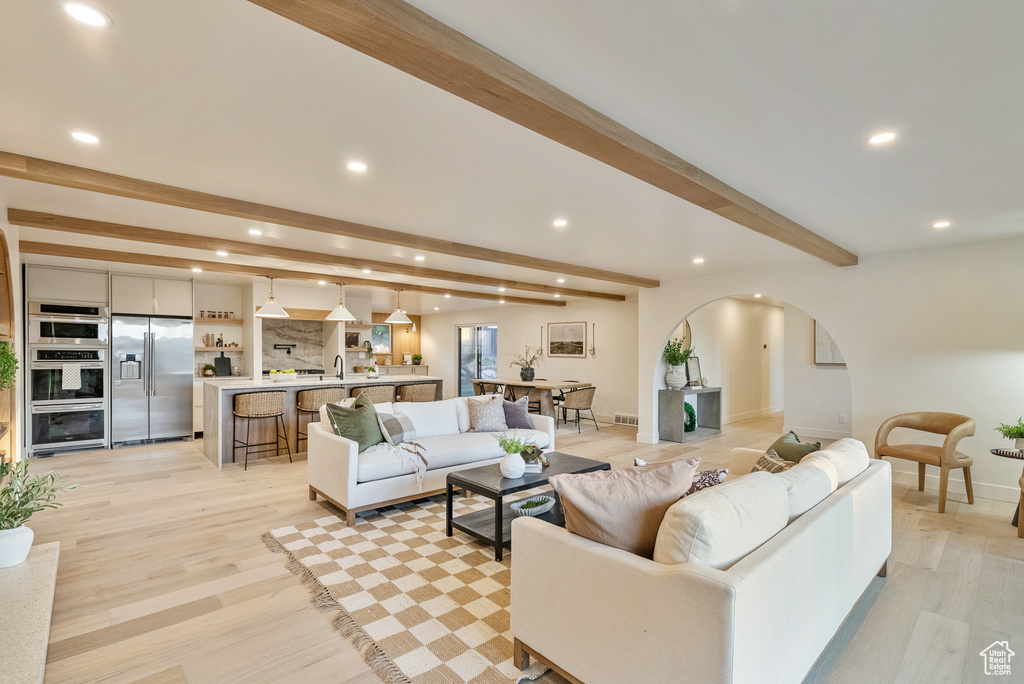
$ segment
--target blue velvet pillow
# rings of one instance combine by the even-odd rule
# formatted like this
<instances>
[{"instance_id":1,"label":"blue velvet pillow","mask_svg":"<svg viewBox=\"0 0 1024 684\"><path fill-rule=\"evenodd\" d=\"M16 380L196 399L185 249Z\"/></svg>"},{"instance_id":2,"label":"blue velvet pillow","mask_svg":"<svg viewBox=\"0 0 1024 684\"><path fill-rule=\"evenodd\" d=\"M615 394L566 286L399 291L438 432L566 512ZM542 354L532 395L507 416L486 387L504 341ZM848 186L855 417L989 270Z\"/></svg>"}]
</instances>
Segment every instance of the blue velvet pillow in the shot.
<instances>
[{"instance_id":1,"label":"blue velvet pillow","mask_svg":"<svg viewBox=\"0 0 1024 684\"><path fill-rule=\"evenodd\" d=\"M503 406L506 424L508 429L524 429L531 430L535 428L529 415L528 407L529 399L526 395L515 402L511 402L507 400L503 401Z\"/></svg>"}]
</instances>

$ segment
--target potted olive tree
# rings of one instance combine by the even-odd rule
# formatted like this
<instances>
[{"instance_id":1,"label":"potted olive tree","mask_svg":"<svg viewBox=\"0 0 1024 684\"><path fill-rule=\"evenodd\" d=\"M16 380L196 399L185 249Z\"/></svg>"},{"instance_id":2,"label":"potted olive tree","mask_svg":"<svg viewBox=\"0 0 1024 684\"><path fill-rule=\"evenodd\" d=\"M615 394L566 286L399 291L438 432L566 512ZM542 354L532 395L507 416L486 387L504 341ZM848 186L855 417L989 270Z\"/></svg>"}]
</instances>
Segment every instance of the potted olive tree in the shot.
<instances>
[{"instance_id":1,"label":"potted olive tree","mask_svg":"<svg viewBox=\"0 0 1024 684\"><path fill-rule=\"evenodd\" d=\"M1024 452L1024 418L1020 418L1017 424L1001 424L995 429L1000 433L1003 438L1015 440L1015 448Z\"/></svg>"},{"instance_id":2,"label":"potted olive tree","mask_svg":"<svg viewBox=\"0 0 1024 684\"><path fill-rule=\"evenodd\" d=\"M30 476L28 472L28 460L23 460L16 464L0 463L0 512L0 568L18 565L26 559L32 544L34 532L24 525L33 514L48 508L52 509L63 505L55 501L57 493L78 486L64 484L62 477L51 472L41 475Z\"/></svg>"},{"instance_id":3,"label":"potted olive tree","mask_svg":"<svg viewBox=\"0 0 1024 684\"><path fill-rule=\"evenodd\" d=\"M677 338L667 342L663 352L663 359L667 367L665 381L670 389L680 389L686 387L688 383L688 377L686 367L687 362L694 352L694 348L682 349L683 340Z\"/></svg>"}]
</instances>

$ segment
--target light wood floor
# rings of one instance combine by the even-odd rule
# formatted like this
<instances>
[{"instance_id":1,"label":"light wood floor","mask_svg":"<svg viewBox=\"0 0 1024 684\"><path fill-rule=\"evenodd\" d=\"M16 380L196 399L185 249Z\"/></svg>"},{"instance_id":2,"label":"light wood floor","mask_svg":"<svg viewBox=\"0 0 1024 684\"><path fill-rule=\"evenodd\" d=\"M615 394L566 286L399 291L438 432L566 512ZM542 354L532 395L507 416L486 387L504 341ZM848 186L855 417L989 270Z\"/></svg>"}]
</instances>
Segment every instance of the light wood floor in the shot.
<instances>
[{"instance_id":1,"label":"light wood floor","mask_svg":"<svg viewBox=\"0 0 1024 684\"><path fill-rule=\"evenodd\" d=\"M46 682L216 682L328 682L374 684L379 681L347 642L330 628L330 615L316 612L304 587L259 539L269 529L334 513L329 505L307 501L305 460L260 459L245 472L237 465L218 471L201 454L201 442L71 454L31 463L34 470L54 469L82 486L64 495L65 508L39 513L31 522L38 542L60 541L61 555L46 674ZM937 514L935 493L894 488L894 547L888 580L828 680L836 683L985 681L979 651L995 640L1009 639L1011 648L1024 649L1024 542L1008 522L1013 505L978 498L972 507L952 496L945 515ZM637 445L633 429L612 426L558 432L559 450L609 461L616 467L631 464L634 455L655 462L687 454L702 455L704 466L727 465L730 447L767 447L781 431L780 415L729 425L723 435L694 444ZM550 673L542 682L564 682Z\"/></svg>"}]
</instances>

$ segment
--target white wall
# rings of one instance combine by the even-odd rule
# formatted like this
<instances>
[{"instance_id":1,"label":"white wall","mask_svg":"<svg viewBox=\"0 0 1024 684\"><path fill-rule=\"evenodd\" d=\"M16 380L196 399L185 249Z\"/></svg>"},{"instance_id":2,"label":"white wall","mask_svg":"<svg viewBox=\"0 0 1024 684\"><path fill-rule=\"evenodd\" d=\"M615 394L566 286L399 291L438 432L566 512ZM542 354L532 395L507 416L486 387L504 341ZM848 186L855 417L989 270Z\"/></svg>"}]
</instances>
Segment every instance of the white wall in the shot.
<instances>
[{"instance_id":1,"label":"white wall","mask_svg":"<svg viewBox=\"0 0 1024 684\"><path fill-rule=\"evenodd\" d=\"M814 319L794 306L785 305L785 422L784 431L792 430L802 437L836 439L851 436L849 419L853 412L849 370L847 366L819 365L814 364ZM846 416L846 424L840 422L840 414Z\"/></svg>"},{"instance_id":2,"label":"white wall","mask_svg":"<svg viewBox=\"0 0 1024 684\"><path fill-rule=\"evenodd\" d=\"M14 329L8 333L14 341L15 352L18 362L18 368L16 376L16 388L14 392L13 429L14 439L8 441L15 460L20 460L24 454L26 432L24 426L25 382L26 355L23 342L24 338L24 306L22 290L22 279L19 244L19 228L8 224L6 217L6 207L0 204L0 228L7 243L9 262L3 265L4 270L11 274L14 324Z\"/></svg>"},{"instance_id":3,"label":"white wall","mask_svg":"<svg viewBox=\"0 0 1024 684\"><path fill-rule=\"evenodd\" d=\"M784 395L784 313L782 308L726 297L710 303L688 316L692 337L691 343L699 360L702 376L707 378L709 385L722 387L722 414L723 424L765 415L782 410ZM685 332L681 324L669 337L682 338Z\"/></svg>"},{"instance_id":4,"label":"white wall","mask_svg":"<svg viewBox=\"0 0 1024 684\"><path fill-rule=\"evenodd\" d=\"M637 369L637 302L634 297L622 302L612 302L592 300L571 300L562 308L525 305L506 305L475 310L422 316L421 352L431 374L443 376L446 396L454 396L457 391L455 360L456 325L493 324L498 326L498 376L518 378L519 368L509 366L511 355L522 352L526 345L537 347L541 342L542 325L546 342L546 324L552 322L586 321L588 326L588 348L591 343L591 333L596 323L596 355L583 359L544 359L537 367L537 377L552 379L572 379L590 382L598 388L594 403L594 411L600 420L611 421L616 412L637 415Z\"/></svg>"},{"instance_id":5,"label":"white wall","mask_svg":"<svg viewBox=\"0 0 1024 684\"><path fill-rule=\"evenodd\" d=\"M769 269L664 281L660 288L639 291L639 441L657 442L656 390L662 386L661 349L672 330L702 304L726 296L758 292L789 302L823 323L844 353L848 365L853 399L851 422L852 435L872 447L878 425L889 416L908 411L933 410L964 413L977 420L977 436L961 441L961 450L974 458L973 477L977 494L1009 500L1019 499L1020 462L989 455L989 448L1008 445L992 431L997 423L1018 418L1024 403L1024 316L1016 315L1024 306L1024 291L1018 275L1024 255L1024 238L953 247L862 256L858 266L838 268L820 262L799 268ZM916 464L895 461L897 481L915 483ZM954 471L949 490L963 492L962 480ZM937 469L930 468L927 486L937 490Z\"/></svg>"}]
</instances>

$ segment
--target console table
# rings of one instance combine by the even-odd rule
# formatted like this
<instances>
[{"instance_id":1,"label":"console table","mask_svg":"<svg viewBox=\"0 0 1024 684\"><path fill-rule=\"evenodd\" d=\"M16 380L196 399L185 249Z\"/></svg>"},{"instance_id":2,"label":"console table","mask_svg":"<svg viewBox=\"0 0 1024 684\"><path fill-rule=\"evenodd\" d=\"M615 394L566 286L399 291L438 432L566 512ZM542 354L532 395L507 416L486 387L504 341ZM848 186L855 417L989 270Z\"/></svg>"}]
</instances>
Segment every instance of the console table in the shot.
<instances>
[{"instance_id":1,"label":"console table","mask_svg":"<svg viewBox=\"0 0 1024 684\"><path fill-rule=\"evenodd\" d=\"M660 441L685 442L721 434L721 387L688 387L679 390L669 389L659 391L659 437ZM687 396L696 396L694 403L697 427L693 432L684 432L685 413L684 404Z\"/></svg>"}]
</instances>

